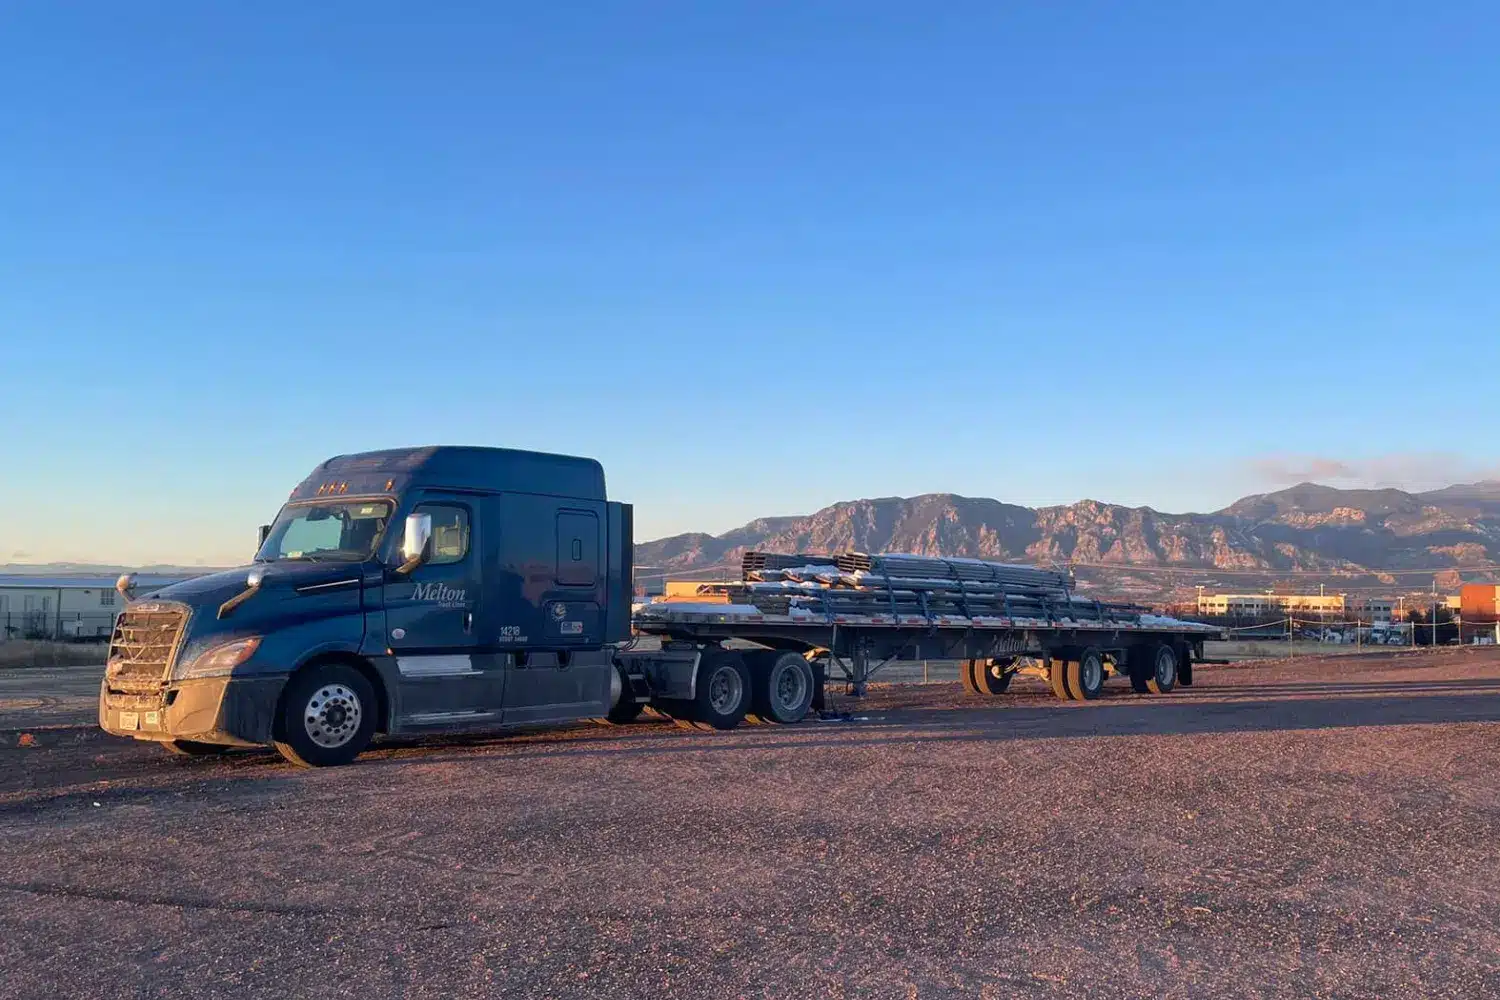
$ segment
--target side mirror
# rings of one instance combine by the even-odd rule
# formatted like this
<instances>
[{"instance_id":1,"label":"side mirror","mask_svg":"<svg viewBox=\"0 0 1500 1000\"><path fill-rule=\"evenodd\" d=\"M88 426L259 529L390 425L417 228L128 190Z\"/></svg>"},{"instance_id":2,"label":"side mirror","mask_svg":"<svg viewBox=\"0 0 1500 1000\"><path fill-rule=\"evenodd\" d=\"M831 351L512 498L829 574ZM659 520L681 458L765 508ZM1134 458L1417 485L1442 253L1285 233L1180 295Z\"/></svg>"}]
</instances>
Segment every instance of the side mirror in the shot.
<instances>
[{"instance_id":1,"label":"side mirror","mask_svg":"<svg viewBox=\"0 0 1500 1000\"><path fill-rule=\"evenodd\" d=\"M407 516L404 523L404 531L400 554L403 561L396 572L403 575L409 573L426 561L430 555L430 546L432 535L432 518L430 514L422 513L412 513Z\"/></svg>"},{"instance_id":2,"label":"side mirror","mask_svg":"<svg viewBox=\"0 0 1500 1000\"><path fill-rule=\"evenodd\" d=\"M133 573L126 573L119 576L116 582L115 588L125 600L127 604L133 601L136 588L136 575Z\"/></svg>"},{"instance_id":3,"label":"side mirror","mask_svg":"<svg viewBox=\"0 0 1500 1000\"><path fill-rule=\"evenodd\" d=\"M270 533L271 526L267 524L261 524L258 529L257 551L263 546Z\"/></svg>"}]
</instances>

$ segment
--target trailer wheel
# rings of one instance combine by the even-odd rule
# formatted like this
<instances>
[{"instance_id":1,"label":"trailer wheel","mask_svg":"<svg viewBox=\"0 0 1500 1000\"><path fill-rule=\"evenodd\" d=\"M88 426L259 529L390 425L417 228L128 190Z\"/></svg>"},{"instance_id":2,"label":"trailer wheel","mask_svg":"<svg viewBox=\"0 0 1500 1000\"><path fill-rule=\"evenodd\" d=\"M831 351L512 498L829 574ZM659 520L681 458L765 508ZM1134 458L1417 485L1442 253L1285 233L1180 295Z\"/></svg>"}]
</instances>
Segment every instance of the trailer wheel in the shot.
<instances>
[{"instance_id":1,"label":"trailer wheel","mask_svg":"<svg viewBox=\"0 0 1500 1000\"><path fill-rule=\"evenodd\" d=\"M990 696L999 696L1006 692L1014 672L1008 668L1015 662L1010 659L969 660L972 667L972 678L979 693Z\"/></svg>"},{"instance_id":2,"label":"trailer wheel","mask_svg":"<svg viewBox=\"0 0 1500 1000\"><path fill-rule=\"evenodd\" d=\"M284 693L278 719L274 745L284 758L297 765L307 767L337 766L349 763L370 743L375 728L376 700L369 681L357 670L343 663L327 663L311 668L295 676Z\"/></svg>"},{"instance_id":3,"label":"trailer wheel","mask_svg":"<svg viewBox=\"0 0 1500 1000\"><path fill-rule=\"evenodd\" d=\"M194 757L207 756L217 756L228 752L233 748L227 745L216 744L187 740L174 740L161 743L163 748L173 755Z\"/></svg>"},{"instance_id":4,"label":"trailer wheel","mask_svg":"<svg viewBox=\"0 0 1500 1000\"><path fill-rule=\"evenodd\" d=\"M1176 653L1171 645L1163 643L1156 646L1149 661L1151 672L1147 680L1147 689L1154 694L1165 694L1173 690L1177 682L1178 662Z\"/></svg>"},{"instance_id":5,"label":"trailer wheel","mask_svg":"<svg viewBox=\"0 0 1500 1000\"><path fill-rule=\"evenodd\" d=\"M1073 696L1069 691L1066 681L1066 675L1069 664L1068 660L1049 654L1047 660L1047 671L1050 686L1055 696L1061 700L1072 700Z\"/></svg>"},{"instance_id":6,"label":"trailer wheel","mask_svg":"<svg viewBox=\"0 0 1500 1000\"><path fill-rule=\"evenodd\" d=\"M810 710L816 691L816 680L812 669L803 656L794 652L783 652L760 657L755 669L751 671L753 683L752 713L763 722L793 724L802 721Z\"/></svg>"},{"instance_id":7,"label":"trailer wheel","mask_svg":"<svg viewBox=\"0 0 1500 1000\"><path fill-rule=\"evenodd\" d=\"M976 673L979 669L979 661L975 659L967 659L960 662L960 680L965 694L979 694L980 690L975 677Z\"/></svg>"},{"instance_id":8,"label":"trailer wheel","mask_svg":"<svg viewBox=\"0 0 1500 1000\"><path fill-rule=\"evenodd\" d=\"M732 729L742 721L748 711L753 690L751 676L742 656L738 652L726 651L714 656L705 655L700 662L696 682L696 695L692 705L692 720L699 728Z\"/></svg>"},{"instance_id":9,"label":"trailer wheel","mask_svg":"<svg viewBox=\"0 0 1500 1000\"><path fill-rule=\"evenodd\" d=\"M1104 680L1103 654L1096 648L1090 647L1082 651L1077 658L1068 661L1065 676L1065 682L1069 692L1076 700L1095 700L1102 691Z\"/></svg>"}]
</instances>

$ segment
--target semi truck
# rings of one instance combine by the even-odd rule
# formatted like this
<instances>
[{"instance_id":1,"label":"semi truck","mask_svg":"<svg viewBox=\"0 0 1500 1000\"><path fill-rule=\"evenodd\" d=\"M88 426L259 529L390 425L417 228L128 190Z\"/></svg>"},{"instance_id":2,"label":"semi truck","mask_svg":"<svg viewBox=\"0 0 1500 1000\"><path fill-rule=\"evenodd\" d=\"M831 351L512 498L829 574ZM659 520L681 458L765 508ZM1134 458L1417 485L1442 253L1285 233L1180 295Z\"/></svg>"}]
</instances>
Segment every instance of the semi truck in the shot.
<instances>
[{"instance_id":1,"label":"semi truck","mask_svg":"<svg viewBox=\"0 0 1500 1000\"><path fill-rule=\"evenodd\" d=\"M441 446L341 455L321 463L292 491L273 522L260 528L258 550L250 564L141 593L129 573L116 584L127 601L115 624L99 698L99 724L110 734L158 743L175 754L207 756L235 747L270 745L299 766L348 764L377 736L501 730L593 719L629 723L649 707L686 727L729 730L746 720L793 725L822 707L826 685L841 681L859 695L885 662L940 657L964 661L964 687L977 695L1000 695L1020 670L1044 676L1060 699L1092 700L1110 675L1128 676L1135 690L1163 693L1192 680L1192 665L1218 629L1168 618L1106 612L1095 602L1003 605L964 583L965 603L871 608L828 603L815 613L786 602L633 604L633 507L607 498L603 467L592 459L497 448Z\"/></svg>"}]
</instances>

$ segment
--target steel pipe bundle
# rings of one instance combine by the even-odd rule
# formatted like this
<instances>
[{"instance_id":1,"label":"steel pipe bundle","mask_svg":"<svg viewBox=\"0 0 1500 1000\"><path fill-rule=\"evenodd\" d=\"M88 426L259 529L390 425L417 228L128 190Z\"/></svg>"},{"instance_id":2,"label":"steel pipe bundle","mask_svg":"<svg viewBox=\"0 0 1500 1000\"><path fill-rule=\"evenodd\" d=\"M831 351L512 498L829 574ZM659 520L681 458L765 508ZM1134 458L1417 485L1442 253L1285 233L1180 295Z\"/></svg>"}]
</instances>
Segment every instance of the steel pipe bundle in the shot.
<instances>
[{"instance_id":1,"label":"steel pipe bundle","mask_svg":"<svg viewBox=\"0 0 1500 1000\"><path fill-rule=\"evenodd\" d=\"M811 565L834 566L834 557L829 555L772 553L749 550L742 557L742 578L748 580L751 573L767 570L776 570L794 568Z\"/></svg>"},{"instance_id":2,"label":"steel pipe bundle","mask_svg":"<svg viewBox=\"0 0 1500 1000\"><path fill-rule=\"evenodd\" d=\"M893 615L933 619L949 617L1134 622L1143 609L1134 606L1081 599L1071 593L1069 576L1056 571L969 559L944 559L896 554L845 553L833 558L799 555L777 557L778 566L768 559L757 568L744 570L745 582L733 587L734 599L753 605L770 614L802 613L829 616Z\"/></svg>"},{"instance_id":3,"label":"steel pipe bundle","mask_svg":"<svg viewBox=\"0 0 1500 1000\"><path fill-rule=\"evenodd\" d=\"M846 572L867 571L881 576L935 578L994 583L1004 585L1068 588L1070 581L1066 573L1029 566L991 562L977 559L928 557L905 554L872 554L852 552L838 554L834 560L839 569Z\"/></svg>"}]
</instances>

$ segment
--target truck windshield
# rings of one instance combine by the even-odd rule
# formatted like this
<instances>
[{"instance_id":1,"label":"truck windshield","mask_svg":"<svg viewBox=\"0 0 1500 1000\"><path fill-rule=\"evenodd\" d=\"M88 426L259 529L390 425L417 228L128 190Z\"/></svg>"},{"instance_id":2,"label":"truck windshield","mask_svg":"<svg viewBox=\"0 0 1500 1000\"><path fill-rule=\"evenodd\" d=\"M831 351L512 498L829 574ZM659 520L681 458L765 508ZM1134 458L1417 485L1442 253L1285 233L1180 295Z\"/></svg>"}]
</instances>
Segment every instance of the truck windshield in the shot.
<instances>
[{"instance_id":1,"label":"truck windshield","mask_svg":"<svg viewBox=\"0 0 1500 1000\"><path fill-rule=\"evenodd\" d=\"M288 505L282 509L256 557L256 561L304 560L309 561L363 561L373 554L391 514L391 504L386 501L327 501L318 503Z\"/></svg>"}]
</instances>

